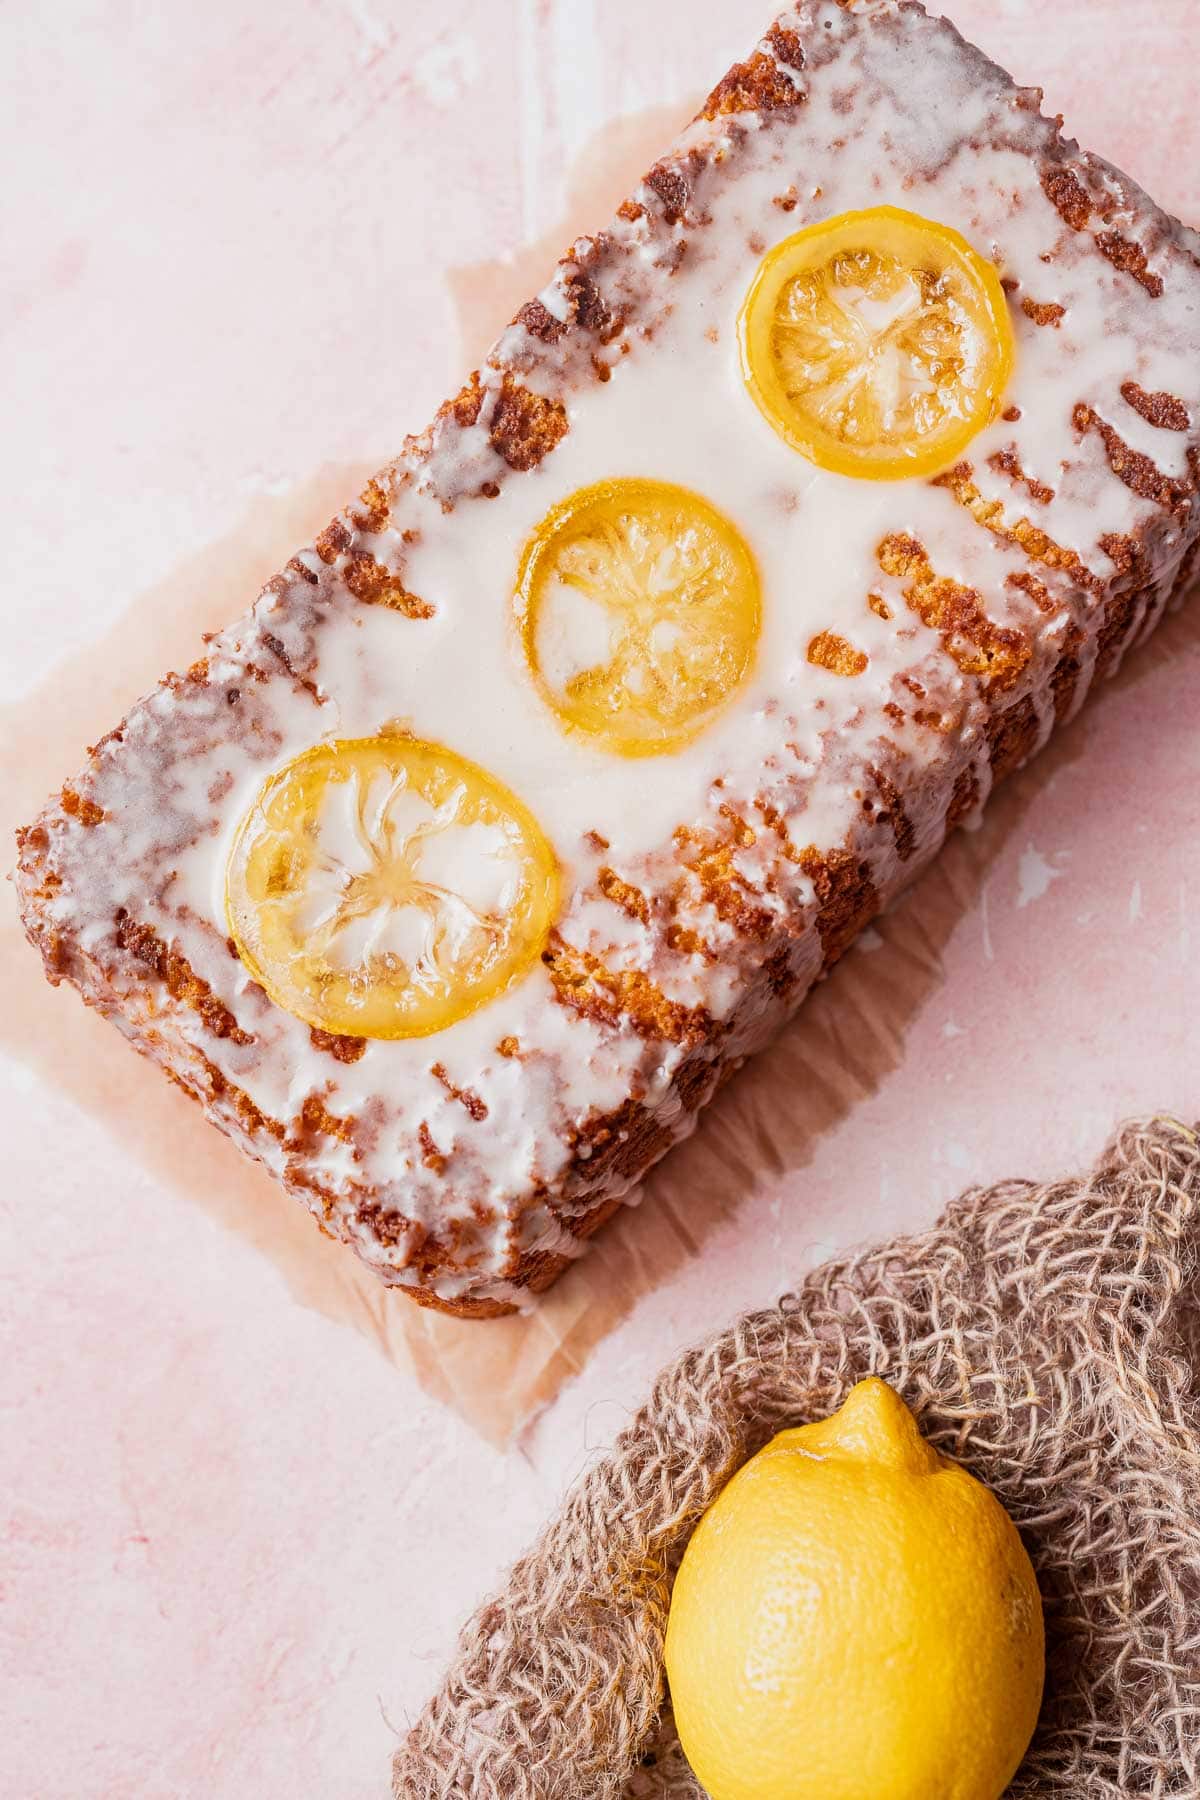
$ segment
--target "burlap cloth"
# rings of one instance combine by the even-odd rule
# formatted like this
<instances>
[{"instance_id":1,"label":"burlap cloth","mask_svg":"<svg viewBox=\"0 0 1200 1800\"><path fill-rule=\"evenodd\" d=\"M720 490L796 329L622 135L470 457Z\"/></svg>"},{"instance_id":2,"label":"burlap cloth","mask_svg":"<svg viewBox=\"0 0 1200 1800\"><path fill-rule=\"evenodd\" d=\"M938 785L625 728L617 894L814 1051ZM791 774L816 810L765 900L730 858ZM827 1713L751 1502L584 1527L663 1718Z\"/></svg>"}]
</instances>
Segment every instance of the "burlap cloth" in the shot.
<instances>
[{"instance_id":1,"label":"burlap cloth","mask_svg":"<svg viewBox=\"0 0 1200 1800\"><path fill-rule=\"evenodd\" d=\"M672 1574L693 1525L737 1465L781 1428L832 1412L860 1376L882 1374L912 1405L927 1436L994 1489L1019 1525L1039 1574L1048 1626L1048 1686L1038 1733L1010 1794L1096 1800L1103 1796L1200 1796L1200 1317L1192 1281L1200 1258L1200 1143L1178 1122L1162 1119L1126 1126L1089 1177L1040 1187L1016 1181L961 1196L932 1231L822 1266L776 1306L747 1316L665 1368L640 1414L582 1480L499 1593L463 1629L454 1667L394 1757L394 1793L406 1800L608 1800L699 1796L662 1709L662 1647Z\"/></svg>"}]
</instances>

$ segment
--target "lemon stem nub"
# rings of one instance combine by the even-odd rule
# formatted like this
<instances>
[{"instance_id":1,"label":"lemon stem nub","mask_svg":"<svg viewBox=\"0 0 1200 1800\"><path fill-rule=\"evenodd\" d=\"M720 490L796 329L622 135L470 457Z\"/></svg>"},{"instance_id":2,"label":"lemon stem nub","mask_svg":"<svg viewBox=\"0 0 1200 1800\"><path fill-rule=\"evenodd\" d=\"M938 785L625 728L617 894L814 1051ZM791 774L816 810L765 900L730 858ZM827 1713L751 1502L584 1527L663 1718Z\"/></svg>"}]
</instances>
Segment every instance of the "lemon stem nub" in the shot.
<instances>
[{"instance_id":1,"label":"lemon stem nub","mask_svg":"<svg viewBox=\"0 0 1200 1800\"><path fill-rule=\"evenodd\" d=\"M811 1431L831 1448L877 1463L919 1474L938 1463L937 1453L922 1438L914 1415L893 1388L875 1376L857 1382L838 1411Z\"/></svg>"}]
</instances>

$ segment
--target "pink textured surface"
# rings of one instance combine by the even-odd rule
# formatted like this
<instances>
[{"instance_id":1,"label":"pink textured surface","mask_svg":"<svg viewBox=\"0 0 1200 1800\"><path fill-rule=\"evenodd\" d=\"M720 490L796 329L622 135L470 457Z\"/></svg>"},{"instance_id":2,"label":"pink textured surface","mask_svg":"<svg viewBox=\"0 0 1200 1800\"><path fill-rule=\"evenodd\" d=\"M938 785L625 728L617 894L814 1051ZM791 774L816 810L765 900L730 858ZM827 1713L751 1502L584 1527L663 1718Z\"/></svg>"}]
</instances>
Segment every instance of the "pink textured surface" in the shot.
<instances>
[{"instance_id":1,"label":"pink textured surface","mask_svg":"<svg viewBox=\"0 0 1200 1800\"><path fill-rule=\"evenodd\" d=\"M390 1732L428 1693L459 1618L530 1535L553 1496L620 1424L660 1359L743 1304L764 1302L826 1247L929 1216L963 1181L1048 1172L1090 1154L1118 1114L1151 1106L1194 1112L1200 745L1194 727L1200 620L1181 619L954 856L954 914L922 932L920 891L860 949L904 996L882 1056L839 1045L863 1092L851 1109L816 1092L793 1034L766 1082L749 1075L709 1121L696 1247L609 1337L514 1451L493 1451L380 1355L367 1338L299 1305L266 1239L283 1212L229 1230L220 1195L240 1182L236 1156L68 994L44 990L6 915L2 1062L6 1455L0 1636L5 1793L44 1800L384 1796ZM574 228L597 222L707 85L764 24L764 0L309 0L303 7L62 2L40 19L17 7L0 21L9 184L0 312L5 372L7 547L0 812L14 823L149 679L182 660L440 400ZM1200 219L1200 126L1190 82L1200 41L1192 0L1135 10L1124 0L946 0L959 25L1067 114L1069 127L1188 219ZM836 980L815 1002L836 1042Z\"/></svg>"}]
</instances>

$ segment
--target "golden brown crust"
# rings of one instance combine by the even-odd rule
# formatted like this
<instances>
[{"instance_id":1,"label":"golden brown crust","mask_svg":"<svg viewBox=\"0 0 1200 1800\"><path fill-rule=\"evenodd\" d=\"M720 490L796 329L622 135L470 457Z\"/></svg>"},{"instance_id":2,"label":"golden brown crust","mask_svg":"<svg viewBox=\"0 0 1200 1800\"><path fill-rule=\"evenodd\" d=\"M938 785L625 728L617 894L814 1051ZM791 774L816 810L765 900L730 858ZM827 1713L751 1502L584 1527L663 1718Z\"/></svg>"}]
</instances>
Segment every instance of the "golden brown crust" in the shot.
<instances>
[{"instance_id":1,"label":"golden brown crust","mask_svg":"<svg viewBox=\"0 0 1200 1800\"><path fill-rule=\"evenodd\" d=\"M493 404L489 425L489 441L511 470L524 473L536 466L561 440L568 430L567 410L560 400L548 399L519 383L506 371ZM485 402L485 390L479 371L474 371L462 389L439 410L438 419L449 419L462 429L477 425Z\"/></svg>"},{"instance_id":2,"label":"golden brown crust","mask_svg":"<svg viewBox=\"0 0 1200 1800\"><path fill-rule=\"evenodd\" d=\"M1103 592L1105 584L1087 568L1076 551L1058 544L1041 528L1025 517L1010 522L1000 501L987 501L974 481L972 464L963 462L936 478L934 484L949 491L958 503L975 518L976 522L997 536L1020 547L1028 559L1050 569L1064 572L1081 587L1098 594Z\"/></svg>"},{"instance_id":3,"label":"golden brown crust","mask_svg":"<svg viewBox=\"0 0 1200 1800\"><path fill-rule=\"evenodd\" d=\"M1043 191L1063 220L1074 232L1086 230L1094 208L1089 194L1076 172L1070 166L1055 166L1044 171L1041 180Z\"/></svg>"},{"instance_id":4,"label":"golden brown crust","mask_svg":"<svg viewBox=\"0 0 1200 1800\"><path fill-rule=\"evenodd\" d=\"M1150 457L1128 445L1112 425L1091 406L1081 402L1074 408L1073 419L1076 430L1082 435L1093 431L1101 437L1111 470L1135 494L1156 504L1165 511L1179 515L1185 514L1196 492L1195 473L1184 481L1165 476Z\"/></svg>"},{"instance_id":5,"label":"golden brown crust","mask_svg":"<svg viewBox=\"0 0 1200 1800\"><path fill-rule=\"evenodd\" d=\"M1045 505L1053 501L1056 495L1053 488L1026 473L1015 451L1009 447L992 454L988 459L989 467L1009 477L1015 485L1023 486L1036 504Z\"/></svg>"},{"instance_id":6,"label":"golden brown crust","mask_svg":"<svg viewBox=\"0 0 1200 1800\"><path fill-rule=\"evenodd\" d=\"M1023 313L1037 325L1058 328L1066 314L1066 308L1057 303L1047 302L1039 302L1026 296L1021 302Z\"/></svg>"},{"instance_id":7,"label":"golden brown crust","mask_svg":"<svg viewBox=\"0 0 1200 1800\"><path fill-rule=\"evenodd\" d=\"M1122 398L1149 423L1157 428L1177 432L1189 431L1191 421L1188 408L1179 398L1165 391L1147 392L1137 381L1127 380L1121 387Z\"/></svg>"},{"instance_id":8,"label":"golden brown crust","mask_svg":"<svg viewBox=\"0 0 1200 1800\"><path fill-rule=\"evenodd\" d=\"M637 969L613 970L588 949L569 944L556 929L542 958L550 977L557 1001L582 1015L612 1026L624 1023L648 1039L683 1044L701 1042L714 1031L714 1023L703 1008L687 1006L669 999L645 972Z\"/></svg>"},{"instance_id":9,"label":"golden brown crust","mask_svg":"<svg viewBox=\"0 0 1200 1800\"><path fill-rule=\"evenodd\" d=\"M228 1008L213 994L210 984L199 977L180 953L172 949L150 925L135 921L126 914L119 914L117 920L117 938L122 948L161 980L170 996L196 1012L213 1035L243 1046L253 1044L253 1037L241 1028Z\"/></svg>"},{"instance_id":10,"label":"golden brown crust","mask_svg":"<svg viewBox=\"0 0 1200 1800\"><path fill-rule=\"evenodd\" d=\"M776 26L770 35L771 46L779 60L763 51L757 51L748 59L731 67L707 98L698 116L708 120L740 113L768 113L802 104L805 96L779 67L779 61L800 70L805 66L804 50L796 34Z\"/></svg>"},{"instance_id":11,"label":"golden brown crust","mask_svg":"<svg viewBox=\"0 0 1200 1800\"><path fill-rule=\"evenodd\" d=\"M1096 243L1102 254L1118 269L1131 275L1153 299L1161 298L1166 288L1161 276L1150 269L1145 252L1141 246L1115 230L1096 233Z\"/></svg>"},{"instance_id":12,"label":"golden brown crust","mask_svg":"<svg viewBox=\"0 0 1200 1800\"><path fill-rule=\"evenodd\" d=\"M1031 648L1022 631L998 625L987 615L980 592L951 578L935 574L925 547L911 534L892 533L882 541L877 554L882 571L906 583L903 599L924 624L939 632L946 650L963 672L983 677L990 686L1009 687L1016 682L1030 659Z\"/></svg>"},{"instance_id":13,"label":"golden brown crust","mask_svg":"<svg viewBox=\"0 0 1200 1800\"><path fill-rule=\"evenodd\" d=\"M105 816L103 809L89 798L82 796L68 785L61 790L61 803L64 811L68 816L77 818L83 826L90 827L101 823Z\"/></svg>"},{"instance_id":14,"label":"golden brown crust","mask_svg":"<svg viewBox=\"0 0 1200 1800\"><path fill-rule=\"evenodd\" d=\"M341 577L348 589L360 602L386 606L412 619L426 619L434 616L434 607L408 589L401 577L391 572L367 551L351 550L346 555Z\"/></svg>"},{"instance_id":15,"label":"golden brown crust","mask_svg":"<svg viewBox=\"0 0 1200 1800\"><path fill-rule=\"evenodd\" d=\"M310 1040L315 1048L327 1052L338 1062L348 1065L357 1062L365 1052L368 1040L328 1032L319 1027L310 1027Z\"/></svg>"},{"instance_id":16,"label":"golden brown crust","mask_svg":"<svg viewBox=\"0 0 1200 1800\"><path fill-rule=\"evenodd\" d=\"M815 635L808 645L807 660L816 666L820 666L837 675L850 678L863 673L868 667L869 659L865 653L855 647L843 636L828 629Z\"/></svg>"}]
</instances>

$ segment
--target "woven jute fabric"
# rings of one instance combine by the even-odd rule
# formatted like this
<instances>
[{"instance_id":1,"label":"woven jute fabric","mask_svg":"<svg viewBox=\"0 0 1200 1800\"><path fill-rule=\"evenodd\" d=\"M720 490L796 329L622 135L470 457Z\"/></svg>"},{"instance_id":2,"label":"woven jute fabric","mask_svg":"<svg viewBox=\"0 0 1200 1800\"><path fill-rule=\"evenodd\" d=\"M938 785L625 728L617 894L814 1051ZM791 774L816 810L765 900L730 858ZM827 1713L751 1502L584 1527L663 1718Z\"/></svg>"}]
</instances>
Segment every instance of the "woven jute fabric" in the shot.
<instances>
[{"instance_id":1,"label":"woven jute fabric","mask_svg":"<svg viewBox=\"0 0 1200 1800\"><path fill-rule=\"evenodd\" d=\"M962 1195L932 1231L822 1266L775 1307L750 1314L671 1364L611 1451L592 1466L501 1591L470 1619L445 1682L395 1754L393 1791L404 1800L693 1800L703 1792L685 1768L664 1703L662 1652L672 1576L693 1526L737 1466L779 1430L830 1413L863 1375L883 1376L912 1406L928 1439L988 1483L1018 1523L1039 1575L1048 1629L1048 1683L1038 1732L1010 1794L1031 1797L1200 1796L1200 1324L1194 1282L1200 1255L1200 1143L1184 1125L1162 1118L1125 1126L1089 1177L1040 1186L1016 1181Z\"/></svg>"}]
</instances>

